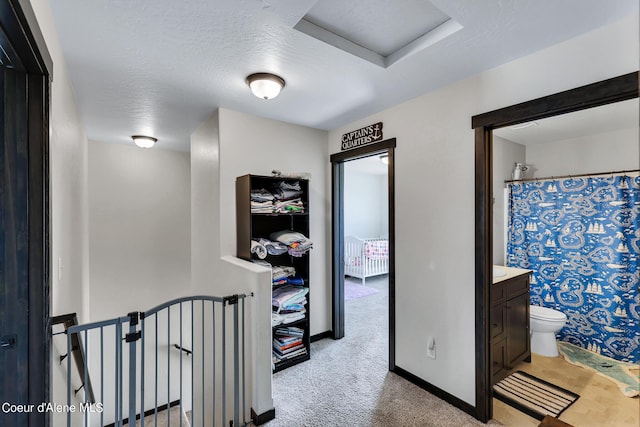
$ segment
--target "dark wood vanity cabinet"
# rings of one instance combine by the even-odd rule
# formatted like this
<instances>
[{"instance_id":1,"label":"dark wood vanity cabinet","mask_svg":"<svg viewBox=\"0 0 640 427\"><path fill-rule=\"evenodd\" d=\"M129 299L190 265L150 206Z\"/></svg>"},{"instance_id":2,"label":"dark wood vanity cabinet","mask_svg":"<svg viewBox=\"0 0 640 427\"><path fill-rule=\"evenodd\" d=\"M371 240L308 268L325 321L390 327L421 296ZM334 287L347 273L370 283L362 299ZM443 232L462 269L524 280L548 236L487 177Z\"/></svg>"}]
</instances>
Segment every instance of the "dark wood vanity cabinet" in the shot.
<instances>
[{"instance_id":1,"label":"dark wood vanity cabinet","mask_svg":"<svg viewBox=\"0 0 640 427\"><path fill-rule=\"evenodd\" d=\"M525 273L496 283L492 285L491 329L491 347L492 385L506 376L517 364L523 361L530 361L529 308L530 301L529 294L529 274Z\"/></svg>"}]
</instances>

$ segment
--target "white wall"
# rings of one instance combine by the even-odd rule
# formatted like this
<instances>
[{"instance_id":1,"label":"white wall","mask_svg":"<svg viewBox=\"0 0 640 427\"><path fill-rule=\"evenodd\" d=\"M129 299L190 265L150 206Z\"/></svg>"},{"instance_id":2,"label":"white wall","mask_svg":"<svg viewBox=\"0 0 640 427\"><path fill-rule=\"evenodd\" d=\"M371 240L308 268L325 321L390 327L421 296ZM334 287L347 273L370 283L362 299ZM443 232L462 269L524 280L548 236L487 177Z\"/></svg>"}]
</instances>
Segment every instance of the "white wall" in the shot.
<instances>
[{"instance_id":1,"label":"white wall","mask_svg":"<svg viewBox=\"0 0 640 427\"><path fill-rule=\"evenodd\" d=\"M87 189L87 140L75 102L58 38L49 2L44 0L31 2L54 65L53 74L54 78L51 87L50 146L51 215L52 315L77 312L81 321L88 319L87 305L88 287L88 232ZM60 264L62 272L57 271Z\"/></svg>"},{"instance_id":2,"label":"white wall","mask_svg":"<svg viewBox=\"0 0 640 427\"><path fill-rule=\"evenodd\" d=\"M271 271L261 266L229 256L220 257L221 238L221 230L230 227L234 230L236 226L221 222L221 210L230 208L220 203L220 118L218 109L191 135L191 249L192 293L223 297L237 293L252 294L256 295L247 299L247 322L251 335L247 342L250 366L247 373L249 402L247 410L252 409L258 414L271 410L273 406L271 387ZM211 395L213 391L213 380L211 371L204 371L205 395ZM205 418L210 421L213 416L212 406L207 404ZM196 408L201 407L201 396L197 393L194 404ZM235 195L231 205L235 206ZM229 372L228 379L233 378ZM215 386L222 387L222 383Z\"/></svg>"},{"instance_id":3,"label":"white wall","mask_svg":"<svg viewBox=\"0 0 640 427\"><path fill-rule=\"evenodd\" d=\"M52 316L75 312L81 322L89 320L88 204L87 199L87 140L70 84L52 13L47 0L31 0L31 4L54 65L53 73L54 79L51 85L50 112L50 176L51 300L52 304L50 312ZM66 353L66 341L62 335L52 338L51 366L52 402L66 402L66 368L58 363L59 355ZM66 422L65 417L54 413L53 425L61 425ZM75 381L74 387L79 388L80 381Z\"/></svg>"},{"instance_id":4,"label":"white wall","mask_svg":"<svg viewBox=\"0 0 640 427\"><path fill-rule=\"evenodd\" d=\"M220 296L226 295L229 289L221 289L224 284L217 280L218 262L220 255L220 186L219 169L220 165L219 152L219 126L218 111L215 111L191 136L191 248L192 289Z\"/></svg>"},{"instance_id":5,"label":"white wall","mask_svg":"<svg viewBox=\"0 0 640 427\"><path fill-rule=\"evenodd\" d=\"M327 167L329 163L327 148L327 132L257 117L221 108L220 113L220 254L224 255L236 255L235 182L236 177L247 174L270 175L273 169L285 172L309 172L311 176L309 187L309 197L310 239L315 243L310 255L310 305L311 335L331 330L330 310L331 298L329 262L330 248L328 221L328 212Z\"/></svg>"},{"instance_id":6,"label":"white wall","mask_svg":"<svg viewBox=\"0 0 640 427\"><path fill-rule=\"evenodd\" d=\"M190 162L188 153L156 149L142 149L135 146L102 143L92 141L89 145L89 181L91 300L92 320L102 320L123 315L132 311L144 311L168 300L190 294L191 267L190 258Z\"/></svg>"},{"instance_id":7,"label":"white wall","mask_svg":"<svg viewBox=\"0 0 640 427\"><path fill-rule=\"evenodd\" d=\"M505 186L504 181L512 179L512 175L513 167L516 162L526 163L526 147L522 145L512 142L494 135L493 138L493 195L494 199L493 206L493 263L499 265L506 265L505 260L505 207L504 192Z\"/></svg>"},{"instance_id":8,"label":"white wall","mask_svg":"<svg viewBox=\"0 0 640 427\"><path fill-rule=\"evenodd\" d=\"M543 177L626 170L634 170L640 168L640 145L639 126L634 128L621 130L550 143L531 144L526 147L526 163L532 166L534 177Z\"/></svg>"},{"instance_id":9,"label":"white wall","mask_svg":"<svg viewBox=\"0 0 640 427\"><path fill-rule=\"evenodd\" d=\"M344 232L345 236L351 235L366 238L379 237L388 234L388 202L387 179L386 175L368 174L351 170L354 162L346 162L344 166Z\"/></svg>"},{"instance_id":10,"label":"white wall","mask_svg":"<svg viewBox=\"0 0 640 427\"><path fill-rule=\"evenodd\" d=\"M347 131L378 121L384 122L385 138L397 137L396 162L396 363L400 367L470 404L475 405L474 195L474 137L471 127L471 116L637 70L639 66L638 19L633 17L549 48L334 130L329 133L329 152L340 152L340 136ZM427 336L434 336L437 343L437 356L435 360L426 357Z\"/></svg>"}]
</instances>

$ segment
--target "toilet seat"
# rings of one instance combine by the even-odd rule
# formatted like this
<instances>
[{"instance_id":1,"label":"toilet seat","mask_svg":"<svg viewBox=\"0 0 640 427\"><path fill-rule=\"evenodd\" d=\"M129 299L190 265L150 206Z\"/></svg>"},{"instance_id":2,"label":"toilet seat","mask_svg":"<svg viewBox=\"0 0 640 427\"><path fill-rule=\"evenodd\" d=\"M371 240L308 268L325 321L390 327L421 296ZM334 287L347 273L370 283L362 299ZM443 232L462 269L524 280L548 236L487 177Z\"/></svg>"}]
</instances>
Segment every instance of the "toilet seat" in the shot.
<instances>
[{"instance_id":1,"label":"toilet seat","mask_svg":"<svg viewBox=\"0 0 640 427\"><path fill-rule=\"evenodd\" d=\"M530 305L530 316L537 319L541 320L554 321L566 321L566 315L559 311L549 308L534 305Z\"/></svg>"}]
</instances>

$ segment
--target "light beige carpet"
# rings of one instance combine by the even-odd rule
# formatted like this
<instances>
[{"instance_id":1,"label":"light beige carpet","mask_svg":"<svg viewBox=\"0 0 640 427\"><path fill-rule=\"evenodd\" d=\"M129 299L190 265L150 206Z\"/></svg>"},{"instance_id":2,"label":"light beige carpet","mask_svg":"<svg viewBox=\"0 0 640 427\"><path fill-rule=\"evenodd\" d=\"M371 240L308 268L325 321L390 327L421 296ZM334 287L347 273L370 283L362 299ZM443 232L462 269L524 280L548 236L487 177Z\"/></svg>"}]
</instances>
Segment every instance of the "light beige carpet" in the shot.
<instances>
[{"instance_id":1,"label":"light beige carpet","mask_svg":"<svg viewBox=\"0 0 640 427\"><path fill-rule=\"evenodd\" d=\"M484 425L467 414L400 377L388 371L388 294L387 275L380 277L367 279L367 285L379 289L378 293L346 302L346 337L340 340L325 339L311 344L311 360L274 374L273 389L276 419L266 424L267 427L388 427L430 427L446 427L477 426Z\"/></svg>"}]
</instances>

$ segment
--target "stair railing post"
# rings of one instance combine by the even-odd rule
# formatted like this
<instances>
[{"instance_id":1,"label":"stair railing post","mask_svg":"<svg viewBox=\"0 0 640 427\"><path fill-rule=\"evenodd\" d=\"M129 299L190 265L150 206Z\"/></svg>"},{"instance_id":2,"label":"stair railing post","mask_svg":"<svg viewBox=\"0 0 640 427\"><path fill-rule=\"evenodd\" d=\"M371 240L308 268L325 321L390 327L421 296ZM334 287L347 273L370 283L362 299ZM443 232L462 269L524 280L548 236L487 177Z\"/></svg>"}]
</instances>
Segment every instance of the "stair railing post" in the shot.
<instances>
[{"instance_id":1,"label":"stair railing post","mask_svg":"<svg viewBox=\"0 0 640 427\"><path fill-rule=\"evenodd\" d=\"M136 378L137 358L136 351L137 341L141 336L141 332L136 330L139 318L139 312L132 312L128 314L129 318L129 332L126 336L125 339L129 346L129 406L128 425L135 425L136 417Z\"/></svg>"}]
</instances>

